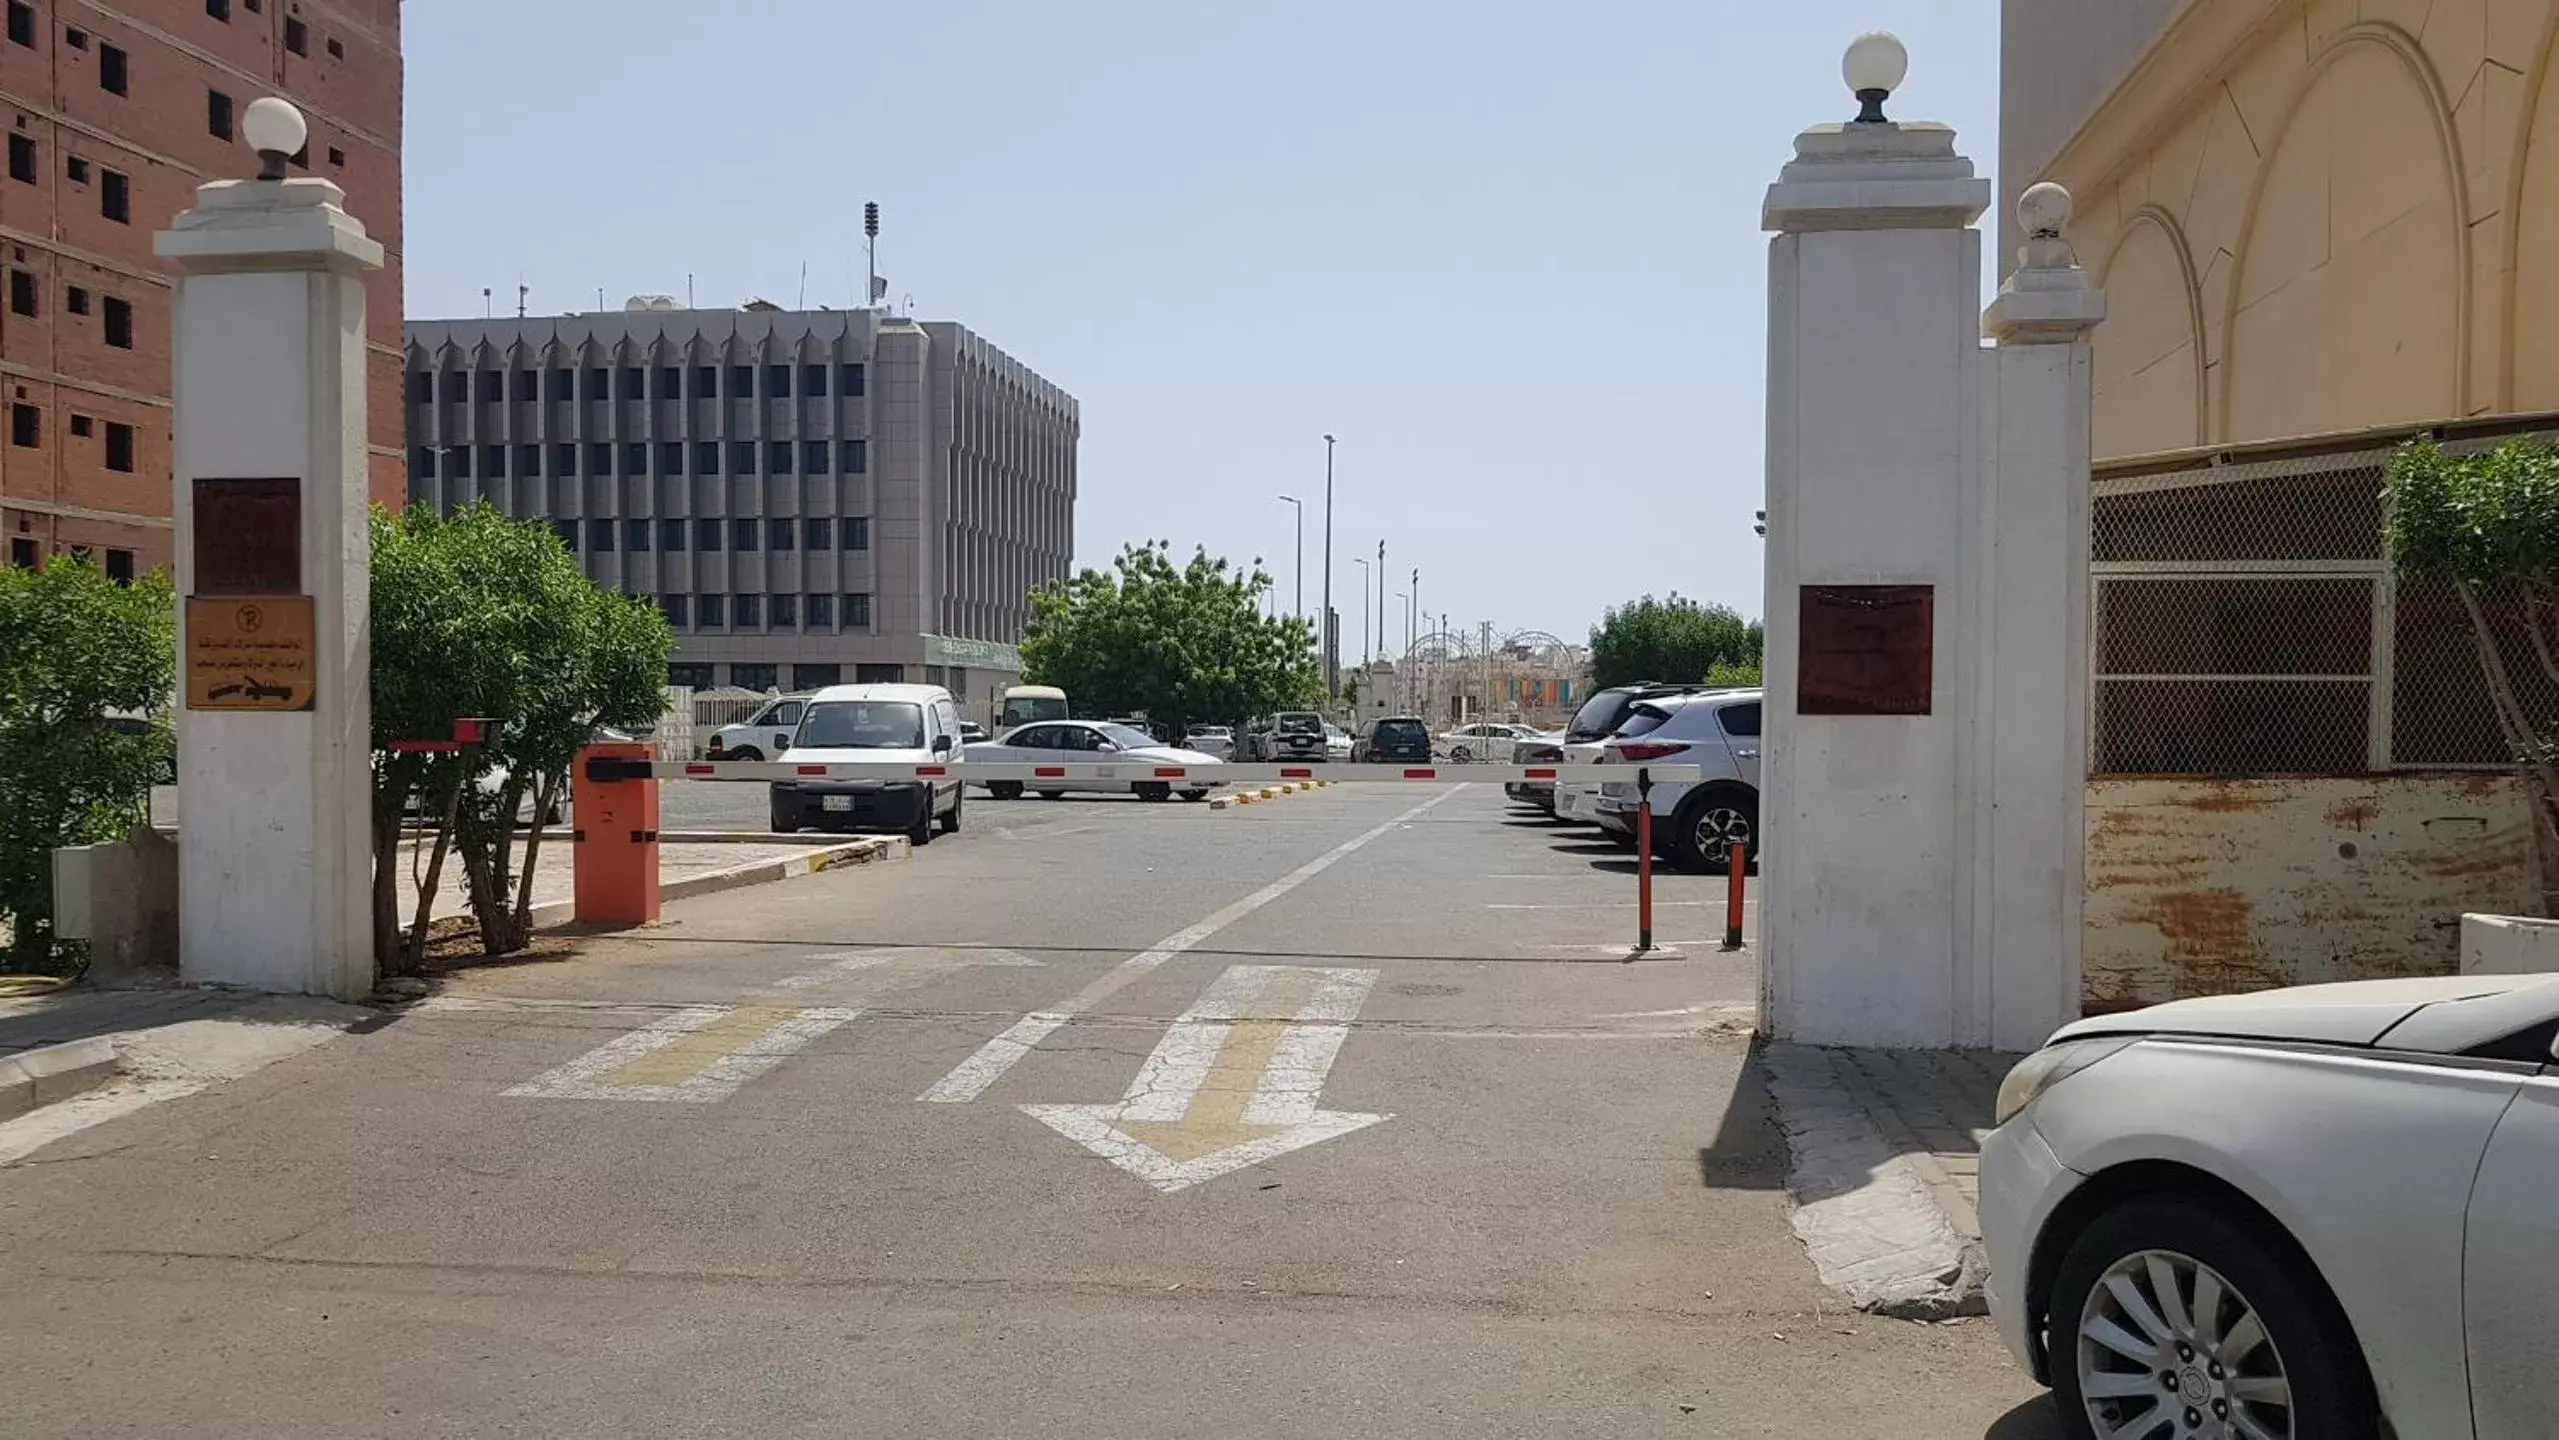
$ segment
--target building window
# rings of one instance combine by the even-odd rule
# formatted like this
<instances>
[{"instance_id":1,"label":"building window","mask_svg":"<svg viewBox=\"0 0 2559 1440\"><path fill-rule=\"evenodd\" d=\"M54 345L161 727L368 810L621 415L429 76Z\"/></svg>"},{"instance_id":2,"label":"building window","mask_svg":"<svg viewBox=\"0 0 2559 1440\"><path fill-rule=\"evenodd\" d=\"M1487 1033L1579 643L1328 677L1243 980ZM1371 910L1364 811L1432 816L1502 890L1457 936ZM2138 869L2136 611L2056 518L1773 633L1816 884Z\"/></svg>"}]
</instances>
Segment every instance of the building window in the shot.
<instances>
[{"instance_id":1,"label":"building window","mask_svg":"<svg viewBox=\"0 0 2559 1440\"><path fill-rule=\"evenodd\" d=\"M673 366L664 366L657 369L654 399L671 400L680 398L681 368Z\"/></svg>"},{"instance_id":2,"label":"building window","mask_svg":"<svg viewBox=\"0 0 2559 1440\"><path fill-rule=\"evenodd\" d=\"M328 163L333 167L342 168L345 164L345 153L341 147L332 146L327 149Z\"/></svg>"},{"instance_id":3,"label":"building window","mask_svg":"<svg viewBox=\"0 0 2559 1440\"><path fill-rule=\"evenodd\" d=\"M853 592L842 595L841 613L843 626L848 629L867 629L871 623L871 596L864 592Z\"/></svg>"},{"instance_id":4,"label":"building window","mask_svg":"<svg viewBox=\"0 0 2559 1440\"><path fill-rule=\"evenodd\" d=\"M562 369L552 369L544 372L544 398L553 401L567 401L573 399L573 371Z\"/></svg>"},{"instance_id":5,"label":"building window","mask_svg":"<svg viewBox=\"0 0 2559 1440\"><path fill-rule=\"evenodd\" d=\"M798 598L796 594L775 594L770 597L770 627L777 630L795 630L799 628L798 615Z\"/></svg>"},{"instance_id":6,"label":"building window","mask_svg":"<svg viewBox=\"0 0 2559 1440\"><path fill-rule=\"evenodd\" d=\"M829 474L829 442L822 440L802 441L802 474Z\"/></svg>"},{"instance_id":7,"label":"building window","mask_svg":"<svg viewBox=\"0 0 2559 1440\"><path fill-rule=\"evenodd\" d=\"M725 531L724 522L719 518L697 518L694 525L695 549L706 552L717 552L723 548Z\"/></svg>"},{"instance_id":8,"label":"building window","mask_svg":"<svg viewBox=\"0 0 2559 1440\"><path fill-rule=\"evenodd\" d=\"M731 441L730 446L730 460L729 473L733 475L749 475L754 473L755 446L753 441Z\"/></svg>"},{"instance_id":9,"label":"building window","mask_svg":"<svg viewBox=\"0 0 2559 1440\"><path fill-rule=\"evenodd\" d=\"M716 398L718 393L718 370L716 366L703 365L694 367L693 388L693 397L699 399Z\"/></svg>"},{"instance_id":10,"label":"building window","mask_svg":"<svg viewBox=\"0 0 2559 1440\"><path fill-rule=\"evenodd\" d=\"M730 394L732 398L744 399L753 397L754 369L751 365L732 365L730 369Z\"/></svg>"},{"instance_id":11,"label":"building window","mask_svg":"<svg viewBox=\"0 0 2559 1440\"><path fill-rule=\"evenodd\" d=\"M579 521L572 519L556 519L552 523L555 534L563 546L573 554L578 551L581 527Z\"/></svg>"},{"instance_id":12,"label":"building window","mask_svg":"<svg viewBox=\"0 0 2559 1440\"><path fill-rule=\"evenodd\" d=\"M774 518L767 521L767 547L774 551L790 551L796 549L796 525L791 518Z\"/></svg>"},{"instance_id":13,"label":"building window","mask_svg":"<svg viewBox=\"0 0 2559 1440\"><path fill-rule=\"evenodd\" d=\"M432 447L419 446L413 450L411 461L412 478L423 479L433 479L436 473L435 452Z\"/></svg>"},{"instance_id":14,"label":"building window","mask_svg":"<svg viewBox=\"0 0 2559 1440\"><path fill-rule=\"evenodd\" d=\"M70 416L69 425L70 434L75 438L88 438L92 436L94 427L93 417L75 412Z\"/></svg>"},{"instance_id":15,"label":"building window","mask_svg":"<svg viewBox=\"0 0 2559 1440\"><path fill-rule=\"evenodd\" d=\"M308 57L307 24L298 17L288 16L285 22L285 47L293 54Z\"/></svg>"},{"instance_id":16,"label":"building window","mask_svg":"<svg viewBox=\"0 0 2559 1440\"><path fill-rule=\"evenodd\" d=\"M581 371L581 399L596 401L607 399L608 372L601 368L589 368Z\"/></svg>"},{"instance_id":17,"label":"building window","mask_svg":"<svg viewBox=\"0 0 2559 1440\"><path fill-rule=\"evenodd\" d=\"M812 629L823 630L832 628L833 620L834 598L832 594L815 593L805 596L806 625Z\"/></svg>"},{"instance_id":18,"label":"building window","mask_svg":"<svg viewBox=\"0 0 2559 1440\"><path fill-rule=\"evenodd\" d=\"M804 520L806 548L812 551L822 551L831 549L833 544L832 523L828 517L812 517Z\"/></svg>"},{"instance_id":19,"label":"building window","mask_svg":"<svg viewBox=\"0 0 2559 1440\"><path fill-rule=\"evenodd\" d=\"M541 447L535 443L522 443L516 446L515 463L515 474L521 477L538 475L540 471Z\"/></svg>"},{"instance_id":20,"label":"building window","mask_svg":"<svg viewBox=\"0 0 2559 1440\"><path fill-rule=\"evenodd\" d=\"M794 472L794 443L786 440L767 441L766 450L766 473L772 475L789 474Z\"/></svg>"},{"instance_id":21,"label":"building window","mask_svg":"<svg viewBox=\"0 0 2559 1440\"><path fill-rule=\"evenodd\" d=\"M10 42L30 49L35 48L36 15L33 7L22 0L8 0L6 19L7 37Z\"/></svg>"},{"instance_id":22,"label":"building window","mask_svg":"<svg viewBox=\"0 0 2559 1440\"><path fill-rule=\"evenodd\" d=\"M511 400L518 402L531 402L537 399L538 376L536 372L529 370L516 370L509 373L509 388Z\"/></svg>"},{"instance_id":23,"label":"building window","mask_svg":"<svg viewBox=\"0 0 2559 1440\"><path fill-rule=\"evenodd\" d=\"M38 569L39 553L36 540L25 536L13 536L10 543L10 565L22 569Z\"/></svg>"},{"instance_id":24,"label":"building window","mask_svg":"<svg viewBox=\"0 0 2559 1440\"><path fill-rule=\"evenodd\" d=\"M689 628L690 623L690 597L682 595L661 595L658 603L670 626L677 629Z\"/></svg>"},{"instance_id":25,"label":"building window","mask_svg":"<svg viewBox=\"0 0 2559 1440\"><path fill-rule=\"evenodd\" d=\"M552 451L552 474L556 476L574 476L577 471L577 443L572 441L553 442Z\"/></svg>"},{"instance_id":26,"label":"building window","mask_svg":"<svg viewBox=\"0 0 2559 1440\"><path fill-rule=\"evenodd\" d=\"M297 168L309 168L309 147L307 142L289 158L289 163Z\"/></svg>"},{"instance_id":27,"label":"building window","mask_svg":"<svg viewBox=\"0 0 2559 1440\"><path fill-rule=\"evenodd\" d=\"M586 464L585 473L591 476L600 476L610 474L612 465L612 443L604 441L587 442L585 460Z\"/></svg>"},{"instance_id":28,"label":"building window","mask_svg":"<svg viewBox=\"0 0 2559 1440\"><path fill-rule=\"evenodd\" d=\"M822 364L804 364L801 368L802 395L809 397L824 397L827 393L828 367Z\"/></svg>"},{"instance_id":29,"label":"building window","mask_svg":"<svg viewBox=\"0 0 2559 1440\"><path fill-rule=\"evenodd\" d=\"M615 535L614 520L596 517L588 522L588 539L591 550L598 553L609 552L615 549Z\"/></svg>"},{"instance_id":30,"label":"building window","mask_svg":"<svg viewBox=\"0 0 2559 1440\"><path fill-rule=\"evenodd\" d=\"M35 406L14 402L10 408L11 445L21 448L37 448L40 444L40 412Z\"/></svg>"},{"instance_id":31,"label":"building window","mask_svg":"<svg viewBox=\"0 0 2559 1440\"><path fill-rule=\"evenodd\" d=\"M714 686L714 667L706 663L691 662L669 664L667 685L671 688L708 689Z\"/></svg>"},{"instance_id":32,"label":"building window","mask_svg":"<svg viewBox=\"0 0 2559 1440\"><path fill-rule=\"evenodd\" d=\"M112 582L121 585L130 585L135 577L135 552L125 549L109 548L105 553L105 573Z\"/></svg>"},{"instance_id":33,"label":"building window","mask_svg":"<svg viewBox=\"0 0 2559 1440\"><path fill-rule=\"evenodd\" d=\"M870 548L869 525L868 517L846 517L842 523L842 544L846 551L866 551Z\"/></svg>"},{"instance_id":34,"label":"building window","mask_svg":"<svg viewBox=\"0 0 2559 1440\"><path fill-rule=\"evenodd\" d=\"M740 629L759 629L763 626L762 609L762 596L753 594L740 594L733 597L734 627Z\"/></svg>"},{"instance_id":35,"label":"building window","mask_svg":"<svg viewBox=\"0 0 2559 1440\"><path fill-rule=\"evenodd\" d=\"M624 549L633 552L648 552L651 548L653 522L647 519L633 518L624 520Z\"/></svg>"},{"instance_id":36,"label":"building window","mask_svg":"<svg viewBox=\"0 0 2559 1440\"><path fill-rule=\"evenodd\" d=\"M828 663L805 663L792 666L792 683L795 690L810 691L840 684L842 671L840 664Z\"/></svg>"},{"instance_id":37,"label":"building window","mask_svg":"<svg viewBox=\"0 0 2559 1440\"><path fill-rule=\"evenodd\" d=\"M680 441L660 441L658 445L658 473L662 475L680 475L684 473L685 445Z\"/></svg>"},{"instance_id":38,"label":"building window","mask_svg":"<svg viewBox=\"0 0 2559 1440\"><path fill-rule=\"evenodd\" d=\"M66 306L71 314L84 316L91 313L90 294L86 288L78 286L67 287Z\"/></svg>"},{"instance_id":39,"label":"building window","mask_svg":"<svg viewBox=\"0 0 2559 1440\"><path fill-rule=\"evenodd\" d=\"M772 692L778 685L778 666L770 663L753 664L733 664L731 668L731 684L737 687Z\"/></svg>"},{"instance_id":40,"label":"building window","mask_svg":"<svg viewBox=\"0 0 2559 1440\"><path fill-rule=\"evenodd\" d=\"M23 183L33 184L37 182L37 152L34 140L26 134L14 132L9 134L8 155L8 167L10 178Z\"/></svg>"},{"instance_id":41,"label":"building window","mask_svg":"<svg viewBox=\"0 0 2559 1440\"><path fill-rule=\"evenodd\" d=\"M13 314L34 318L39 312L35 274L27 270L13 268L8 273L9 308Z\"/></svg>"},{"instance_id":42,"label":"building window","mask_svg":"<svg viewBox=\"0 0 2559 1440\"><path fill-rule=\"evenodd\" d=\"M685 519L670 518L659 521L659 549L670 552L680 552L686 550L687 526Z\"/></svg>"},{"instance_id":43,"label":"building window","mask_svg":"<svg viewBox=\"0 0 2559 1440\"><path fill-rule=\"evenodd\" d=\"M325 49L331 58L342 59L344 55L344 48L340 40L332 38L325 42Z\"/></svg>"},{"instance_id":44,"label":"building window","mask_svg":"<svg viewBox=\"0 0 2559 1440\"><path fill-rule=\"evenodd\" d=\"M764 367L763 382L763 394L765 398L788 398L791 394L791 367L786 364L769 364Z\"/></svg>"},{"instance_id":45,"label":"building window","mask_svg":"<svg viewBox=\"0 0 2559 1440\"><path fill-rule=\"evenodd\" d=\"M647 474L648 452L648 441L626 441L622 447L622 474L626 476L640 476Z\"/></svg>"},{"instance_id":46,"label":"building window","mask_svg":"<svg viewBox=\"0 0 2559 1440\"><path fill-rule=\"evenodd\" d=\"M233 140L235 136L234 110L232 98L223 92L208 90L207 117L209 134L226 142Z\"/></svg>"},{"instance_id":47,"label":"building window","mask_svg":"<svg viewBox=\"0 0 2559 1440\"><path fill-rule=\"evenodd\" d=\"M742 517L731 520L731 545L734 550L742 552L754 551L759 548L760 526L756 519Z\"/></svg>"},{"instance_id":48,"label":"building window","mask_svg":"<svg viewBox=\"0 0 2559 1440\"><path fill-rule=\"evenodd\" d=\"M66 177L72 184L87 184L90 179L90 165L86 158L74 155L66 159Z\"/></svg>"},{"instance_id":49,"label":"building window","mask_svg":"<svg viewBox=\"0 0 2559 1440\"><path fill-rule=\"evenodd\" d=\"M695 596L698 627L716 629L725 627L725 597L714 593Z\"/></svg>"},{"instance_id":50,"label":"building window","mask_svg":"<svg viewBox=\"0 0 2559 1440\"><path fill-rule=\"evenodd\" d=\"M500 372L493 370L481 370L476 372L476 399L481 402L496 402L502 399L504 388Z\"/></svg>"},{"instance_id":51,"label":"building window","mask_svg":"<svg viewBox=\"0 0 2559 1440\"><path fill-rule=\"evenodd\" d=\"M231 17L230 0L205 0L206 13L212 18L227 23Z\"/></svg>"},{"instance_id":52,"label":"building window","mask_svg":"<svg viewBox=\"0 0 2559 1440\"><path fill-rule=\"evenodd\" d=\"M714 475L719 473L720 446L718 441L695 441L693 455L694 473L701 475Z\"/></svg>"},{"instance_id":53,"label":"building window","mask_svg":"<svg viewBox=\"0 0 2559 1440\"><path fill-rule=\"evenodd\" d=\"M99 49L98 79L102 90L121 96L128 94L129 78L129 57L126 51L115 45L102 43Z\"/></svg>"},{"instance_id":54,"label":"building window","mask_svg":"<svg viewBox=\"0 0 2559 1440\"><path fill-rule=\"evenodd\" d=\"M128 177L123 173L102 167L101 212L105 218L118 223L130 223L130 189Z\"/></svg>"},{"instance_id":55,"label":"building window","mask_svg":"<svg viewBox=\"0 0 2559 1440\"><path fill-rule=\"evenodd\" d=\"M472 452L468 446L457 445L446 447L444 453L444 472L448 478L470 478L472 474Z\"/></svg>"},{"instance_id":56,"label":"building window","mask_svg":"<svg viewBox=\"0 0 2559 1440\"><path fill-rule=\"evenodd\" d=\"M433 401L433 375L429 372L411 372L408 376L409 400L414 404L427 404ZM73 293L76 297L81 293L75 288Z\"/></svg>"},{"instance_id":57,"label":"building window","mask_svg":"<svg viewBox=\"0 0 2559 1440\"><path fill-rule=\"evenodd\" d=\"M618 395L622 400L638 400L644 398L645 370L640 367L624 367L621 372Z\"/></svg>"},{"instance_id":58,"label":"building window","mask_svg":"<svg viewBox=\"0 0 2559 1440\"><path fill-rule=\"evenodd\" d=\"M852 439L841 442L839 459L842 473L855 474L867 473L867 440Z\"/></svg>"},{"instance_id":59,"label":"building window","mask_svg":"<svg viewBox=\"0 0 2559 1440\"><path fill-rule=\"evenodd\" d=\"M858 363L847 363L837 366L838 392L840 396L857 397L865 395L865 367Z\"/></svg>"},{"instance_id":60,"label":"building window","mask_svg":"<svg viewBox=\"0 0 2559 1440\"><path fill-rule=\"evenodd\" d=\"M123 473L132 473L135 469L135 432L132 425L108 420L106 424L105 445L105 465L108 470Z\"/></svg>"},{"instance_id":61,"label":"building window","mask_svg":"<svg viewBox=\"0 0 2559 1440\"><path fill-rule=\"evenodd\" d=\"M482 444L480 451L481 477L485 479L502 478L506 472L506 447L502 444Z\"/></svg>"},{"instance_id":62,"label":"building window","mask_svg":"<svg viewBox=\"0 0 2559 1440\"><path fill-rule=\"evenodd\" d=\"M113 296L104 298L103 313L104 342L111 347L129 349L134 348L133 307L129 301Z\"/></svg>"}]
</instances>

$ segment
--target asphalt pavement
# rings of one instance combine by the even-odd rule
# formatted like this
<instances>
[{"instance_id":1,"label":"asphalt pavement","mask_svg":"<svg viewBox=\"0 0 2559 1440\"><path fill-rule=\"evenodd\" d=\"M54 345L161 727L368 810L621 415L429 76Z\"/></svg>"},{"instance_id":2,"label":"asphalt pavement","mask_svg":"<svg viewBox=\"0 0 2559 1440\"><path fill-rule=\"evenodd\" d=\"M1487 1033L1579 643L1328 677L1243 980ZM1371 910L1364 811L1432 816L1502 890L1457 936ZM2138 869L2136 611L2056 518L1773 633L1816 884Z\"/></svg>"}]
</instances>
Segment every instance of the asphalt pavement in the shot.
<instances>
[{"instance_id":1,"label":"asphalt pavement","mask_svg":"<svg viewBox=\"0 0 2559 1440\"><path fill-rule=\"evenodd\" d=\"M1484 785L1341 786L1229 811L1110 798L968 803L965 828L906 861L679 902L656 929L590 941L572 961L470 971L390 1021L231 1083L77 1133L0 1173L0 1435L1064 1436L2049 1436L2049 1410L1981 1322L1921 1326L1842 1313L1788 1231L1784 1151L1737 1023L1756 992L1747 962L1719 955L1721 881L1664 876L1656 932L1681 953L1628 962L1634 880L1623 850L1514 810Z\"/></svg>"}]
</instances>

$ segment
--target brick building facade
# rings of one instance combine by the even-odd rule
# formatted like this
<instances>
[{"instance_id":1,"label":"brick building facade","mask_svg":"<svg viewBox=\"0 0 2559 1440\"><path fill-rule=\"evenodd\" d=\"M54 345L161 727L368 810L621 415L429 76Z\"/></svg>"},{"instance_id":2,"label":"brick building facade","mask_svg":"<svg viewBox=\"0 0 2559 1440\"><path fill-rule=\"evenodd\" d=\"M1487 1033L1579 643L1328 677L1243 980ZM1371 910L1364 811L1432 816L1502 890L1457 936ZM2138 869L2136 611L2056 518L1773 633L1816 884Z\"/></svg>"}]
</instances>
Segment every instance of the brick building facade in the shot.
<instances>
[{"instance_id":1,"label":"brick building facade","mask_svg":"<svg viewBox=\"0 0 2559 1440\"><path fill-rule=\"evenodd\" d=\"M32 564L50 554L88 549L115 573L146 572L171 565L171 284L152 252L152 239L207 180L254 175L257 163L238 129L248 102L272 93L292 98L309 119L309 144L291 173L329 178L347 191L346 206L387 250L369 291L370 490L394 505L405 496L402 400L401 70L399 0L5 0L6 32L0 39L0 122L9 150L0 181L0 311L0 527L10 564Z\"/></svg>"}]
</instances>

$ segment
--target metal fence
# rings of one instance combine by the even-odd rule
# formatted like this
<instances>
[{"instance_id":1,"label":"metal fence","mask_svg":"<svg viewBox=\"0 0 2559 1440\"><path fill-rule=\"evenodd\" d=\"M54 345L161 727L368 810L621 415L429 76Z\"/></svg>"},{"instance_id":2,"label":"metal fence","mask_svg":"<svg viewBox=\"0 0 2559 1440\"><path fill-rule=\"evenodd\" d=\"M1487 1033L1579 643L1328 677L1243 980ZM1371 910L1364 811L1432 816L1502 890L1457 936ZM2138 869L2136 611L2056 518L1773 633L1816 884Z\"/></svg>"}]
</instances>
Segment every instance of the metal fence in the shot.
<instances>
[{"instance_id":1,"label":"metal fence","mask_svg":"<svg viewBox=\"0 0 2559 1440\"><path fill-rule=\"evenodd\" d=\"M2431 432L2452 453L2493 447L2517 436L2559 433L2559 415L2462 426L2373 433L2308 444L2149 457L2100 465L2092 486L2091 773L2105 775L2357 774L2395 770L2505 767L2512 759L2495 723L2468 618L2448 586L2398 582L2390 573L2383 539L2385 470L2398 443Z\"/></svg>"}]
</instances>

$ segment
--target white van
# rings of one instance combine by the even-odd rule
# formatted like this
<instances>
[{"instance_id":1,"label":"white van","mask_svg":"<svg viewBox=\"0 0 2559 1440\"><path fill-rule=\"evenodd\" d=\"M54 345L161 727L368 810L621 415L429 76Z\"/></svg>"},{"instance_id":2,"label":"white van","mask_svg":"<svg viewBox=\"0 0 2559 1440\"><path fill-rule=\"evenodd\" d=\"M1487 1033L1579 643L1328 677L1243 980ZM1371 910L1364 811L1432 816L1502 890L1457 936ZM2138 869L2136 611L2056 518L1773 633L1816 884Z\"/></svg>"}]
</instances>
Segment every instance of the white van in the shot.
<instances>
[{"instance_id":1,"label":"white van","mask_svg":"<svg viewBox=\"0 0 2559 1440\"><path fill-rule=\"evenodd\" d=\"M953 761L960 757L961 723L954 700L944 687L912 684L857 684L826 687L809 696L788 745L788 760L809 764L877 762L927 764ZM773 782L771 789L771 829L780 834L811 828L902 832L918 847L929 843L936 832L953 833L961 829L963 784L958 778L897 780L807 778Z\"/></svg>"}]
</instances>

